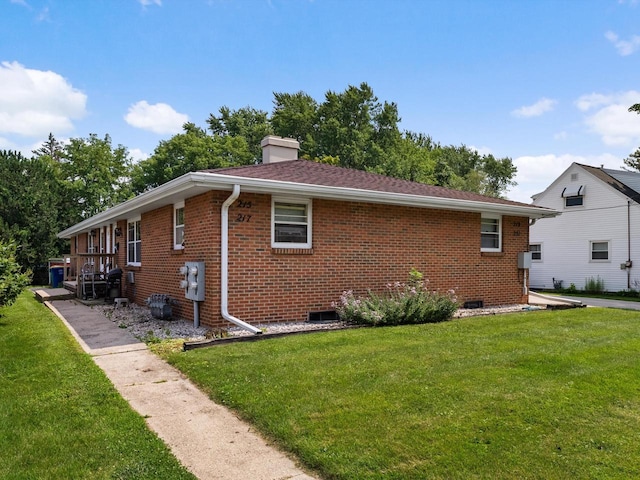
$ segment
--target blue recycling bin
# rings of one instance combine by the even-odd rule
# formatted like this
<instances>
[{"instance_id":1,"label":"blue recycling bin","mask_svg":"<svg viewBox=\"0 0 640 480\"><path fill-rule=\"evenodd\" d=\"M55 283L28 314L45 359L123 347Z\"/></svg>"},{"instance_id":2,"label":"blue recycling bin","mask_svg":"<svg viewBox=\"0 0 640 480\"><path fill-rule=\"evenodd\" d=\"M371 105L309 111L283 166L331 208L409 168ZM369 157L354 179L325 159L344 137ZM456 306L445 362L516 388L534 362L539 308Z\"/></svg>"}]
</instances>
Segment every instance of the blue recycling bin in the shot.
<instances>
[{"instance_id":1,"label":"blue recycling bin","mask_svg":"<svg viewBox=\"0 0 640 480\"><path fill-rule=\"evenodd\" d=\"M64 267L52 267L50 270L51 286L54 288L58 288L62 287L64 280Z\"/></svg>"}]
</instances>

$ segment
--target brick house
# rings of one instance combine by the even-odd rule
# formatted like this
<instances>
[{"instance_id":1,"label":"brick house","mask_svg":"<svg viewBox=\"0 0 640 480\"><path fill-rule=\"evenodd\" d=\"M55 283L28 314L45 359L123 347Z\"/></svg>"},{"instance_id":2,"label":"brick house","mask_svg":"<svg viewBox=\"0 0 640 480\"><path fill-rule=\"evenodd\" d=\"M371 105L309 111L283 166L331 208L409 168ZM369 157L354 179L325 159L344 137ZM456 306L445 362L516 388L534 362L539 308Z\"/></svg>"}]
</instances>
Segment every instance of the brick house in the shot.
<instances>
[{"instance_id":1,"label":"brick house","mask_svg":"<svg viewBox=\"0 0 640 480\"><path fill-rule=\"evenodd\" d=\"M529 220L556 215L554 210L297 159L297 141L267 136L263 141L263 164L188 173L60 232L59 237L71 239L72 269L65 284L72 285L83 264L91 263L98 272L117 266L123 270L122 294L140 305L153 293L169 294L179 302L173 307L175 316L190 319L195 315L203 324L215 327L226 326L229 321L250 329L248 324L259 322L302 321L328 310L345 289L360 293L397 281L406 281L412 267L422 272L432 289L455 289L460 301L482 301L484 305L527 303L524 271L518 268L517 254L529 250ZM187 262L200 262L201 302L185 299L184 276L179 270Z\"/></svg>"}]
</instances>

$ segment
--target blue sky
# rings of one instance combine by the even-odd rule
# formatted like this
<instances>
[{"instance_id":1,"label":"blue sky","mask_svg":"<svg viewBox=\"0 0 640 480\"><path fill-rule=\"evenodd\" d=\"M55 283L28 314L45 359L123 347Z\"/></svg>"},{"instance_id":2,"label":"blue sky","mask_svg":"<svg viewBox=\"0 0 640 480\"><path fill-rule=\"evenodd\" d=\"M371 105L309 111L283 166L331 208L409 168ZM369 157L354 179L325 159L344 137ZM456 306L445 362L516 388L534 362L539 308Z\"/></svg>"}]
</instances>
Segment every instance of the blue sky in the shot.
<instances>
[{"instance_id":1,"label":"blue sky","mask_svg":"<svg viewBox=\"0 0 640 480\"><path fill-rule=\"evenodd\" d=\"M207 117L224 105L232 109L250 106L271 112L274 92L306 92L321 102L327 90L338 91L367 81L381 101L397 102L402 129L425 133L442 144L466 145L500 157L511 157L518 168L517 185L507 197L529 203L531 195L543 190L574 161L620 169L623 159L640 146L640 115L627 112L629 106L640 101L640 0L137 0L0 0L0 149L16 149L28 154L52 132L58 139L110 134L114 144L124 144L136 159L150 155L161 140L171 138L187 119L205 128Z\"/></svg>"}]
</instances>

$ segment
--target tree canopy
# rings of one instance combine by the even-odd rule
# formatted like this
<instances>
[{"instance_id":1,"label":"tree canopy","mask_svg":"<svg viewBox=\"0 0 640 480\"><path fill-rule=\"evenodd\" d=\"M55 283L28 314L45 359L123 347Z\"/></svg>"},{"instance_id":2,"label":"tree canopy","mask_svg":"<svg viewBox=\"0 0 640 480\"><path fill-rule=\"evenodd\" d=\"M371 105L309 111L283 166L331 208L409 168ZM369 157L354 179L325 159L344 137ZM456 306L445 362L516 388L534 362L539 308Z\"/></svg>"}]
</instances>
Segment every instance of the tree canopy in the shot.
<instances>
[{"instance_id":1,"label":"tree canopy","mask_svg":"<svg viewBox=\"0 0 640 480\"><path fill-rule=\"evenodd\" d=\"M201 170L261 163L262 156L260 141L269 134L298 139L301 158L387 175L408 180L475 192L496 197L504 195L508 187L514 184L516 169L510 158L496 158L492 155L482 155L467 146L443 146L426 134L401 130L398 107L395 103L379 100L369 85L362 83L357 86L350 85L342 92L328 91L319 102L303 91L295 93L274 92L272 113L247 106L234 110L224 105L206 120L206 129L191 123L184 124L182 132L159 143L150 157L136 164L132 160L126 147L113 145L110 135L73 138L63 144L51 134L30 159L14 151L0 151L0 240L15 246L15 259L22 267L36 269L50 258L59 256L69 248L55 235L62 230L140 193L163 184L188 172ZM630 110L640 112L640 105L635 105Z\"/></svg>"},{"instance_id":2,"label":"tree canopy","mask_svg":"<svg viewBox=\"0 0 640 480\"><path fill-rule=\"evenodd\" d=\"M212 168L261 163L260 141L268 134L294 138L300 142L300 158L388 175L409 180L476 192L495 197L503 196L510 185L515 185L516 168L510 158L496 158L492 155L483 155L465 146L443 146L435 142L427 134L404 131L399 129L400 118L397 105L392 102L380 101L368 84L362 83L358 86L349 86L342 92L327 91L321 103L302 91L295 93L274 92L272 114L247 106L234 111L223 105L217 115L209 114L207 131L191 123L183 125L184 132L160 143L151 157L135 166L132 175L132 186L136 193L160 185L189 171Z\"/></svg>"},{"instance_id":3,"label":"tree canopy","mask_svg":"<svg viewBox=\"0 0 640 480\"><path fill-rule=\"evenodd\" d=\"M38 272L38 267L47 263L48 258L57 257L69 250L64 241L57 238L58 232L133 196L129 183L131 163L127 149L120 145L113 147L109 135L102 138L92 134L87 138L76 138L63 145L51 134L40 148L33 151L33 155L30 159L15 151L0 151L0 240L8 244L15 245L15 259L23 268Z\"/></svg>"}]
</instances>

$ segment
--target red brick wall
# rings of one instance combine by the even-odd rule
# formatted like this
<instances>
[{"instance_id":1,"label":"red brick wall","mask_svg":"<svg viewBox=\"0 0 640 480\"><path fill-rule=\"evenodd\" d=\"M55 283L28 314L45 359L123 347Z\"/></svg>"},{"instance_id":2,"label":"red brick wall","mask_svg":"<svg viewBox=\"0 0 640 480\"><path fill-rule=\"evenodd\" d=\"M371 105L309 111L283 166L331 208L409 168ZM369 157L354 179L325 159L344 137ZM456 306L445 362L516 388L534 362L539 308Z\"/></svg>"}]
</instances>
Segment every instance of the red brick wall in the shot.
<instances>
[{"instance_id":1,"label":"red brick wall","mask_svg":"<svg viewBox=\"0 0 640 480\"><path fill-rule=\"evenodd\" d=\"M524 217L503 217L502 253L480 253L480 213L461 212L313 199L313 250L273 250L270 243L271 227L271 196L243 193L229 210L229 310L232 315L249 322L306 320L309 311L331 310L331 305L345 289L364 294L367 289L381 290L389 282L406 281L412 267L422 272L432 288L442 290L455 289L460 300L483 300L485 305L509 304L526 302L522 289L522 271L517 269L517 253L528 250L528 219ZM136 275L135 285L128 285L127 295L140 305L151 293L168 293L180 301L174 308L175 315L191 320L193 313L192 304L180 289L178 268L186 261L205 261L206 299L200 304L201 323L213 326L224 325L220 312L220 211L222 203L231 193L214 191L185 200L185 250L173 251L173 206L164 207L142 215L142 266L131 269ZM126 260L126 225L124 225L120 252Z\"/></svg>"}]
</instances>

